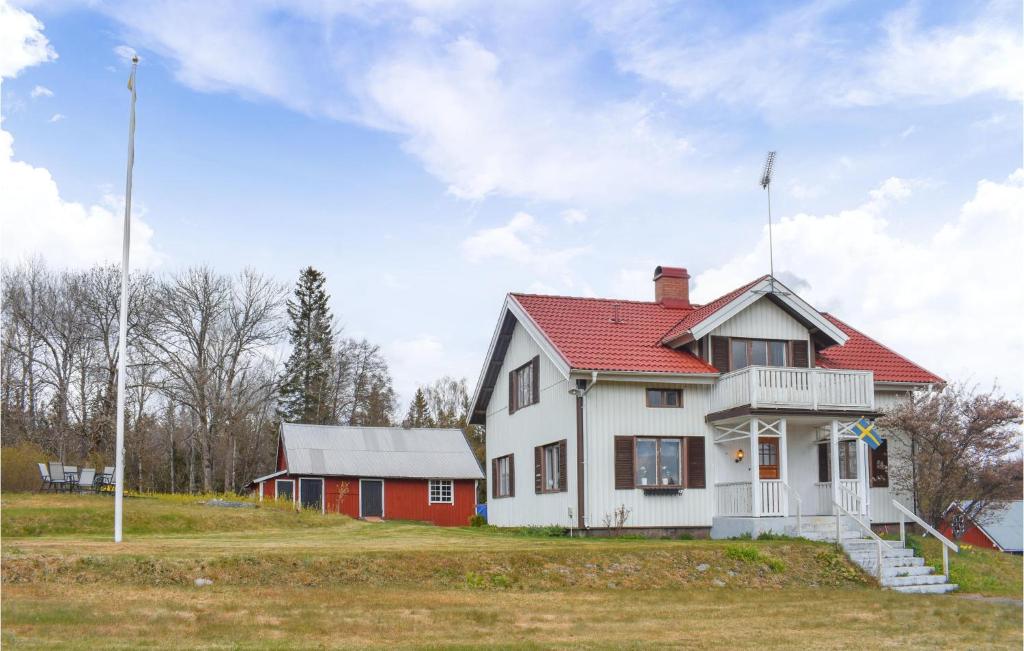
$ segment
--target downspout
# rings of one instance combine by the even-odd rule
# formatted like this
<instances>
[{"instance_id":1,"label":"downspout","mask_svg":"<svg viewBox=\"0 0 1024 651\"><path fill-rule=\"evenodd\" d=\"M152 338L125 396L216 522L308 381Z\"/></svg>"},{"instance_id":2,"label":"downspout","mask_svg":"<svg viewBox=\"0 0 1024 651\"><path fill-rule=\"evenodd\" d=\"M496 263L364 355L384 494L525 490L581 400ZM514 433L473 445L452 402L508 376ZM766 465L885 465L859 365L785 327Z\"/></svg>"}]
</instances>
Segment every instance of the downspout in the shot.
<instances>
[{"instance_id":1,"label":"downspout","mask_svg":"<svg viewBox=\"0 0 1024 651\"><path fill-rule=\"evenodd\" d=\"M584 454L585 440L585 419L584 398L597 381L598 375L597 371L592 371L590 384L585 386L586 380L577 380L577 386L569 391L576 397L576 440L577 484L577 528L582 530L587 529L585 507L585 458Z\"/></svg>"}]
</instances>

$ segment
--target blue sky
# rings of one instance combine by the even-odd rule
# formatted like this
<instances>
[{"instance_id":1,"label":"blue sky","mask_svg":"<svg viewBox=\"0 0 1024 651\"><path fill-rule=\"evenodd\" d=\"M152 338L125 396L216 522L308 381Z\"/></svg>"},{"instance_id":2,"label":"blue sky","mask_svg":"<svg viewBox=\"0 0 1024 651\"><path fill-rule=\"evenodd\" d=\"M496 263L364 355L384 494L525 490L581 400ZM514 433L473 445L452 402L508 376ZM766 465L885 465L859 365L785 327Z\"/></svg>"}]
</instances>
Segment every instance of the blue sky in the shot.
<instances>
[{"instance_id":1,"label":"blue sky","mask_svg":"<svg viewBox=\"0 0 1024 651\"><path fill-rule=\"evenodd\" d=\"M777 270L807 298L942 375L1019 387L1024 352L1020 254L1024 240L1021 101L1024 73L1020 3L661 3L307 2L64 2L9 5L0 0L0 115L0 212L5 260L41 252L56 267L117 259L125 155L127 47L140 53L135 262L162 272L202 262L231 273L250 265L291 283L301 267L312 264L327 273L335 313L348 332L382 343L402 394L446 372L475 380L504 294L516 290L648 299L655 264L688 266L696 299L708 299L766 271L765 195L756 182L766 149L780 150L773 192ZM972 350L993 340L1005 342L1006 354L979 361Z\"/></svg>"}]
</instances>

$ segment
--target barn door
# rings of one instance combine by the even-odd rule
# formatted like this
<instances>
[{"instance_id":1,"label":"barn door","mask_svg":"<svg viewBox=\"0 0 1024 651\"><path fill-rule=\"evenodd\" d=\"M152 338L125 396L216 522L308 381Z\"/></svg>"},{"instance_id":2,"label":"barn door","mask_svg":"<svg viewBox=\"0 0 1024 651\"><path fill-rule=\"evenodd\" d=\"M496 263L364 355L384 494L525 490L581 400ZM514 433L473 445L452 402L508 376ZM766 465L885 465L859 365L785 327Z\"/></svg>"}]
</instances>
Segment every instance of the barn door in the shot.
<instances>
[{"instance_id":1,"label":"barn door","mask_svg":"<svg viewBox=\"0 0 1024 651\"><path fill-rule=\"evenodd\" d=\"M302 507L311 509L322 510L323 484L323 479L300 478L300 502Z\"/></svg>"},{"instance_id":2,"label":"barn door","mask_svg":"<svg viewBox=\"0 0 1024 651\"><path fill-rule=\"evenodd\" d=\"M383 517L383 480L361 480L360 485L360 498L361 508L360 513L361 517Z\"/></svg>"}]
</instances>

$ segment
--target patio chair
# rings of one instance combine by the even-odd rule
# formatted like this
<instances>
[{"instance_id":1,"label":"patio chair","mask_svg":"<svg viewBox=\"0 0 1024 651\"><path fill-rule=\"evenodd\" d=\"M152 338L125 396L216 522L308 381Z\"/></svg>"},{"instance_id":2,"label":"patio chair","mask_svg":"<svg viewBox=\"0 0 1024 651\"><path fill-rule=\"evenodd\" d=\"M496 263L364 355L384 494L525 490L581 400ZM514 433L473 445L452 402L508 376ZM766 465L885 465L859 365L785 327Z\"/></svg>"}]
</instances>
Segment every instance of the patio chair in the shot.
<instances>
[{"instance_id":1,"label":"patio chair","mask_svg":"<svg viewBox=\"0 0 1024 651\"><path fill-rule=\"evenodd\" d=\"M50 489L50 483L51 485L49 471L45 463L37 463L39 469L41 480L41 484L38 490L40 492Z\"/></svg>"},{"instance_id":2,"label":"patio chair","mask_svg":"<svg viewBox=\"0 0 1024 651\"><path fill-rule=\"evenodd\" d=\"M94 468L83 468L80 473L75 486L79 492L95 492L96 490L95 482L96 472Z\"/></svg>"},{"instance_id":3,"label":"patio chair","mask_svg":"<svg viewBox=\"0 0 1024 651\"><path fill-rule=\"evenodd\" d=\"M95 482L97 492L103 492L112 491L114 487L114 466L105 466L103 472L96 475Z\"/></svg>"},{"instance_id":4,"label":"patio chair","mask_svg":"<svg viewBox=\"0 0 1024 651\"><path fill-rule=\"evenodd\" d=\"M68 488L70 484L65 473L65 466L59 462L49 462L49 478L50 486L53 490L58 491L64 490Z\"/></svg>"}]
</instances>

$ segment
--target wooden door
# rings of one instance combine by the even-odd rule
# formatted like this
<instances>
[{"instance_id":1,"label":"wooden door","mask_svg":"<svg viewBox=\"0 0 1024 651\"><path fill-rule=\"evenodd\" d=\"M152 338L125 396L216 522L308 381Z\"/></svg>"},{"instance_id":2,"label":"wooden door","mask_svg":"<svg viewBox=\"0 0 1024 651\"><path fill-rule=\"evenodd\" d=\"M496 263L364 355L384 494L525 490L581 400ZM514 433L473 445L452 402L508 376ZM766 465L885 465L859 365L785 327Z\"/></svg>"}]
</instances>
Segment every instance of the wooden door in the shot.
<instances>
[{"instance_id":1,"label":"wooden door","mask_svg":"<svg viewBox=\"0 0 1024 651\"><path fill-rule=\"evenodd\" d=\"M362 480L360 483L360 489L361 517L383 517L383 481L379 480Z\"/></svg>"},{"instance_id":2,"label":"wooden door","mask_svg":"<svg viewBox=\"0 0 1024 651\"><path fill-rule=\"evenodd\" d=\"M758 446L759 474L760 479L780 479L779 439L772 437L760 437Z\"/></svg>"}]
</instances>

